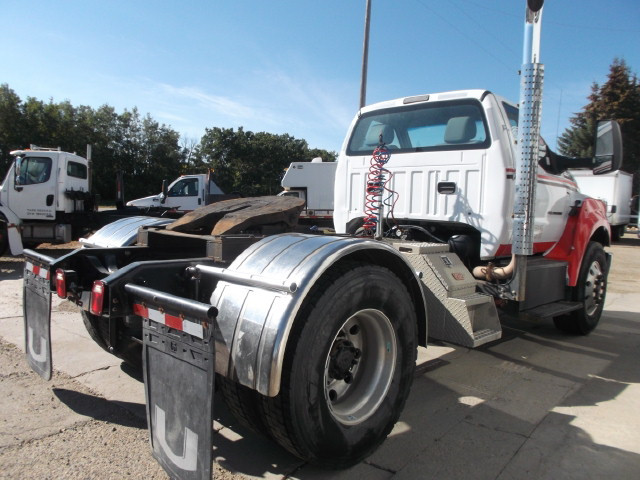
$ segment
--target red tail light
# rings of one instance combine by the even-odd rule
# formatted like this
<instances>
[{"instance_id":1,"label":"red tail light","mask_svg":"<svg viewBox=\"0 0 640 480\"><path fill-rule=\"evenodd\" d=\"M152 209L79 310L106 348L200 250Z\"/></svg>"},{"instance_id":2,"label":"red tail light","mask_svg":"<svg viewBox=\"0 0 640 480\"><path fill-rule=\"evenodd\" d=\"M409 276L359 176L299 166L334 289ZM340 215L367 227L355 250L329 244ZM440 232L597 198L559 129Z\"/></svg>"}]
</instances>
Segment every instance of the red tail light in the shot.
<instances>
[{"instance_id":1,"label":"red tail light","mask_svg":"<svg viewBox=\"0 0 640 480\"><path fill-rule=\"evenodd\" d=\"M57 294L60 298L67 299L67 294L66 275L64 269L57 269L55 273L56 289Z\"/></svg>"},{"instance_id":2,"label":"red tail light","mask_svg":"<svg viewBox=\"0 0 640 480\"><path fill-rule=\"evenodd\" d=\"M95 280L93 284L91 292L90 305L90 313L97 315L101 315L103 310L104 297L105 291L105 283L99 280Z\"/></svg>"}]
</instances>

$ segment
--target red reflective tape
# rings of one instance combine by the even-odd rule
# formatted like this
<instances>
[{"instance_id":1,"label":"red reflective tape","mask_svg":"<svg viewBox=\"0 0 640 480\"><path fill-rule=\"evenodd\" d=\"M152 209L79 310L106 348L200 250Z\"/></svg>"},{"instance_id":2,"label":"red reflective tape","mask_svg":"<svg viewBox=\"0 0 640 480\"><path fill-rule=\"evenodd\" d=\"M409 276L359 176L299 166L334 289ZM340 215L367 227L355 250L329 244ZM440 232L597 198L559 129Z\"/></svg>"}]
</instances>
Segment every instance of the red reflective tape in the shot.
<instances>
[{"instance_id":1,"label":"red reflective tape","mask_svg":"<svg viewBox=\"0 0 640 480\"><path fill-rule=\"evenodd\" d=\"M134 304L133 306L133 310L134 314L147 319L149 318L149 315L148 308L140 304Z\"/></svg>"},{"instance_id":2,"label":"red reflective tape","mask_svg":"<svg viewBox=\"0 0 640 480\"><path fill-rule=\"evenodd\" d=\"M170 328L178 330L200 338L204 338L204 333L203 326L198 322L189 321L177 316L167 314L159 310L149 308L141 304L137 304L133 303L133 312L134 314L164 325Z\"/></svg>"},{"instance_id":3,"label":"red reflective tape","mask_svg":"<svg viewBox=\"0 0 640 480\"><path fill-rule=\"evenodd\" d=\"M27 262L26 266L28 271L32 272L34 275L39 276L47 280L49 279L49 270L33 264L29 262Z\"/></svg>"},{"instance_id":4,"label":"red reflective tape","mask_svg":"<svg viewBox=\"0 0 640 480\"><path fill-rule=\"evenodd\" d=\"M181 318L180 317L172 316L174 315L165 314L165 325L168 327L176 329L182 331L183 329L183 322Z\"/></svg>"}]
</instances>

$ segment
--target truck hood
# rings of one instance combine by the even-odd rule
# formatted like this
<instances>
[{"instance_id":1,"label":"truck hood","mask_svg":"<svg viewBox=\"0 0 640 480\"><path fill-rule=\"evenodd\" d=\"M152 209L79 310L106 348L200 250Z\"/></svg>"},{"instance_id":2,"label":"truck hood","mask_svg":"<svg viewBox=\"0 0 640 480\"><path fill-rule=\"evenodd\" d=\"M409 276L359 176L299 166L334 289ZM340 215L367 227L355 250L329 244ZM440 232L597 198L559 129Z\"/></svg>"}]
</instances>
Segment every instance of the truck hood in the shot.
<instances>
[{"instance_id":1,"label":"truck hood","mask_svg":"<svg viewBox=\"0 0 640 480\"><path fill-rule=\"evenodd\" d=\"M138 207L161 206L161 195L157 194L158 195L154 195L133 200L126 203L126 206Z\"/></svg>"}]
</instances>

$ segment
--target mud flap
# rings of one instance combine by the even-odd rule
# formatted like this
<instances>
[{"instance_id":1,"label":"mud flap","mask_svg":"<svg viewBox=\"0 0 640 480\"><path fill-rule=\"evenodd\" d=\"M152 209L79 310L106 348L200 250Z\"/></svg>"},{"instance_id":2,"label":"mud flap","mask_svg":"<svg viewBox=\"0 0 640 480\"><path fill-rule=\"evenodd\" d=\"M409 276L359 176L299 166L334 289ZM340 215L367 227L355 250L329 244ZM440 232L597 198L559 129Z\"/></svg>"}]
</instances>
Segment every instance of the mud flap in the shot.
<instances>
[{"instance_id":1,"label":"mud flap","mask_svg":"<svg viewBox=\"0 0 640 480\"><path fill-rule=\"evenodd\" d=\"M23 281L23 308L25 339L25 350L27 361L33 370L46 380L50 380L52 376L52 363L50 330L51 318L51 304L50 273L49 269L42 266L42 263L26 257Z\"/></svg>"},{"instance_id":2,"label":"mud flap","mask_svg":"<svg viewBox=\"0 0 640 480\"><path fill-rule=\"evenodd\" d=\"M203 334L201 339L188 333L171 328L161 323L144 318L143 322L143 361L147 416L153 455L172 478L183 479L210 479L212 472L213 398L214 387L215 343L210 340L210 334Z\"/></svg>"}]
</instances>

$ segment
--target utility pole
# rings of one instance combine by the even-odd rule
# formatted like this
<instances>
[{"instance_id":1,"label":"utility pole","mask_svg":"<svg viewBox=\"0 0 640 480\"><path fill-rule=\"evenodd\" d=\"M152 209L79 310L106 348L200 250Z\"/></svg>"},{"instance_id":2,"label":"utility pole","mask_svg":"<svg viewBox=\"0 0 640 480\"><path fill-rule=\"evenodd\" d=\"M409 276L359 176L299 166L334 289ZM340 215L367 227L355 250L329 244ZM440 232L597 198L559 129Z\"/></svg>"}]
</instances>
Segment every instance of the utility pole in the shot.
<instances>
[{"instance_id":1,"label":"utility pole","mask_svg":"<svg viewBox=\"0 0 640 480\"><path fill-rule=\"evenodd\" d=\"M366 103L367 69L368 71L368 52L369 38L370 22L371 4L371 0L366 0L365 27L364 32L363 53L360 94L360 108L364 107Z\"/></svg>"}]
</instances>

